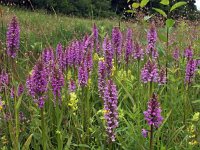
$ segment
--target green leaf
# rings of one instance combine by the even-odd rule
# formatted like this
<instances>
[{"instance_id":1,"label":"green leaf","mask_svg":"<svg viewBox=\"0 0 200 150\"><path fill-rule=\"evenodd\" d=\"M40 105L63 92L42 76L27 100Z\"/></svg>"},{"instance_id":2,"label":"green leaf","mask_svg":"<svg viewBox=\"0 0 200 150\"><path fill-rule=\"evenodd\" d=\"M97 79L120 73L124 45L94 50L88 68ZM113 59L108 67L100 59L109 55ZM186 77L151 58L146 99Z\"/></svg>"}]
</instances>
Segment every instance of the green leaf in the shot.
<instances>
[{"instance_id":1,"label":"green leaf","mask_svg":"<svg viewBox=\"0 0 200 150\"><path fill-rule=\"evenodd\" d=\"M69 138L68 139L67 144L66 144L64 149L67 150L71 149L70 148L70 147L72 140L73 135L71 134Z\"/></svg>"},{"instance_id":2,"label":"green leaf","mask_svg":"<svg viewBox=\"0 0 200 150\"><path fill-rule=\"evenodd\" d=\"M126 10L127 13L134 13L136 11L132 10Z\"/></svg>"},{"instance_id":3,"label":"green leaf","mask_svg":"<svg viewBox=\"0 0 200 150\"><path fill-rule=\"evenodd\" d=\"M175 131L173 133L168 140L166 144L167 147L173 140L177 138L177 136L181 133L179 132L183 132L183 130L185 127L185 125L182 126Z\"/></svg>"},{"instance_id":4,"label":"green leaf","mask_svg":"<svg viewBox=\"0 0 200 150\"><path fill-rule=\"evenodd\" d=\"M136 9L141 5L138 3L133 3L132 6L132 7Z\"/></svg>"},{"instance_id":5,"label":"green leaf","mask_svg":"<svg viewBox=\"0 0 200 150\"><path fill-rule=\"evenodd\" d=\"M21 104L22 100L22 96L20 96L18 100L16 106L16 108L18 111Z\"/></svg>"},{"instance_id":6,"label":"green leaf","mask_svg":"<svg viewBox=\"0 0 200 150\"><path fill-rule=\"evenodd\" d=\"M156 133L156 134L155 138L156 136L158 141L159 141L159 137L161 136L161 132L165 124L169 118L172 112L172 110L170 110L167 114L163 122L159 128L158 129Z\"/></svg>"},{"instance_id":7,"label":"green leaf","mask_svg":"<svg viewBox=\"0 0 200 150\"><path fill-rule=\"evenodd\" d=\"M167 38L166 35L163 34L159 32L158 35L159 39L163 41L163 42L167 42Z\"/></svg>"},{"instance_id":8,"label":"green leaf","mask_svg":"<svg viewBox=\"0 0 200 150\"><path fill-rule=\"evenodd\" d=\"M142 8L146 6L149 1L150 0L142 0L140 4L141 9Z\"/></svg>"},{"instance_id":9,"label":"green leaf","mask_svg":"<svg viewBox=\"0 0 200 150\"><path fill-rule=\"evenodd\" d=\"M182 6L187 4L187 2L181 1L182 2L178 2L173 5L170 10L170 12Z\"/></svg>"},{"instance_id":10,"label":"green leaf","mask_svg":"<svg viewBox=\"0 0 200 150\"><path fill-rule=\"evenodd\" d=\"M166 13L162 10L158 8L152 8L160 14L167 18L167 17Z\"/></svg>"},{"instance_id":11,"label":"green leaf","mask_svg":"<svg viewBox=\"0 0 200 150\"><path fill-rule=\"evenodd\" d=\"M167 19L166 21L166 25L168 28L173 27L173 26L175 23L176 22L172 19Z\"/></svg>"},{"instance_id":12,"label":"green leaf","mask_svg":"<svg viewBox=\"0 0 200 150\"><path fill-rule=\"evenodd\" d=\"M167 150L165 146L164 146L162 143L161 148L160 150Z\"/></svg>"},{"instance_id":13,"label":"green leaf","mask_svg":"<svg viewBox=\"0 0 200 150\"><path fill-rule=\"evenodd\" d=\"M156 134L159 135L160 134L163 127L167 121L172 112L172 110L170 110L167 114L163 122L159 128ZM159 137L158 135L157 137Z\"/></svg>"},{"instance_id":14,"label":"green leaf","mask_svg":"<svg viewBox=\"0 0 200 150\"><path fill-rule=\"evenodd\" d=\"M169 5L169 0L161 0L161 2L160 3L164 5Z\"/></svg>"},{"instance_id":15,"label":"green leaf","mask_svg":"<svg viewBox=\"0 0 200 150\"><path fill-rule=\"evenodd\" d=\"M200 100L199 100L192 101L193 104L198 103L200 103Z\"/></svg>"},{"instance_id":16,"label":"green leaf","mask_svg":"<svg viewBox=\"0 0 200 150\"><path fill-rule=\"evenodd\" d=\"M126 87L123 85L121 81L116 78L115 78L117 81L125 91L132 103L134 106L135 103L133 98Z\"/></svg>"},{"instance_id":17,"label":"green leaf","mask_svg":"<svg viewBox=\"0 0 200 150\"><path fill-rule=\"evenodd\" d=\"M91 147L86 144L71 144L74 146L79 147L89 148Z\"/></svg>"},{"instance_id":18,"label":"green leaf","mask_svg":"<svg viewBox=\"0 0 200 150\"><path fill-rule=\"evenodd\" d=\"M166 54L164 48L160 46L156 49L158 49L159 56L162 56Z\"/></svg>"},{"instance_id":19,"label":"green leaf","mask_svg":"<svg viewBox=\"0 0 200 150\"><path fill-rule=\"evenodd\" d=\"M194 88L200 88L200 85L196 84L198 85L191 86Z\"/></svg>"},{"instance_id":20,"label":"green leaf","mask_svg":"<svg viewBox=\"0 0 200 150\"><path fill-rule=\"evenodd\" d=\"M29 146L32 140L32 138L33 134L31 134L27 139L22 148L22 150L29 150Z\"/></svg>"}]
</instances>

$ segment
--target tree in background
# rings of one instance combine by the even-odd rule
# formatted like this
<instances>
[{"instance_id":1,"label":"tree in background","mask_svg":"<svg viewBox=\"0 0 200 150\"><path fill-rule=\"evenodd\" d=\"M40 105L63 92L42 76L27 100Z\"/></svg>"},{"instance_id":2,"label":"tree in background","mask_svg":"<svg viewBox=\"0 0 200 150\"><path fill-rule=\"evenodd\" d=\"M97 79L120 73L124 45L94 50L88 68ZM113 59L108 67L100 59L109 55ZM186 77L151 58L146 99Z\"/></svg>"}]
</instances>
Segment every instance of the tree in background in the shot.
<instances>
[{"instance_id":1,"label":"tree in background","mask_svg":"<svg viewBox=\"0 0 200 150\"><path fill-rule=\"evenodd\" d=\"M145 8L139 10L142 11L145 13L152 13L156 12L152 9L155 8L159 8L165 11L169 10L168 9L168 7L170 7L176 3L181 1L188 2L186 3L188 4L183 7L181 7L175 10L171 15L171 17L177 18L179 17L183 17L189 19L197 19L197 15L196 17L197 12L197 8L195 4L196 2L196 0L170 0L169 6L167 6L160 4L160 1L162 0L149 0L149 1L145 7ZM131 7L133 3L137 3L141 1L139 0L128 0L129 1L128 2ZM117 3L120 3L116 0L114 1ZM126 7L128 6L124 5L125 8L128 8ZM124 0L122 1L128 1L126 0ZM127 9L131 9L133 8L129 8ZM117 5L116 3L115 5Z\"/></svg>"},{"instance_id":2,"label":"tree in background","mask_svg":"<svg viewBox=\"0 0 200 150\"><path fill-rule=\"evenodd\" d=\"M123 10L126 10L128 9L128 5L132 2L127 2L127 0L112 0L111 3L112 10L116 12L116 14L121 14L125 11Z\"/></svg>"},{"instance_id":3,"label":"tree in background","mask_svg":"<svg viewBox=\"0 0 200 150\"><path fill-rule=\"evenodd\" d=\"M92 0L92 7L93 15L99 17L109 17L115 15L114 11L112 9L111 4L111 0L97 0L99 1L95 0Z\"/></svg>"},{"instance_id":4,"label":"tree in background","mask_svg":"<svg viewBox=\"0 0 200 150\"><path fill-rule=\"evenodd\" d=\"M183 7L177 10L173 13L173 15L178 17L181 16L185 18L191 19L193 19L191 20L198 19L197 16L198 18L197 13L198 15L197 10L198 12L196 5L195 6L196 0L183 0L184 1L188 2L186 3L188 4ZM178 16L176 15L177 13L178 15ZM181 1L181 0L177 0L180 1Z\"/></svg>"},{"instance_id":5,"label":"tree in background","mask_svg":"<svg viewBox=\"0 0 200 150\"><path fill-rule=\"evenodd\" d=\"M12 3L30 8L31 8L31 3L35 9L45 9L51 12L55 12L54 11L68 15L73 15L87 17L91 16L98 17L108 17L116 15L114 14L121 15L127 10L131 9L130 7L133 3L142 1L140 0L0 0L0 2L5 3ZM195 19L195 15L197 11L197 9L195 5L196 0L170 0L170 6L171 6L175 3L180 1L184 1L188 4L183 7L179 8L172 14L174 17L178 17L182 16L186 18L193 19ZM161 0L149 0L148 4L143 8L139 11L142 11L147 14L156 12L151 8L160 8L163 10L167 10L167 7L161 4L160 3Z\"/></svg>"}]
</instances>

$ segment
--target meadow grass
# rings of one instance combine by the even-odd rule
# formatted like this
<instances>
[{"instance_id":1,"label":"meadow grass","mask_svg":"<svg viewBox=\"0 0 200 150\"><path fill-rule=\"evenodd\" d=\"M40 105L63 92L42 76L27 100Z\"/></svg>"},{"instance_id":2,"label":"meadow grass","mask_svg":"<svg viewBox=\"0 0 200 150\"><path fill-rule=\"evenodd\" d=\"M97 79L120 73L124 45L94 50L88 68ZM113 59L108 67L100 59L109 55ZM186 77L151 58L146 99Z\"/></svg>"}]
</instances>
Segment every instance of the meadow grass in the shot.
<instances>
[{"instance_id":1,"label":"meadow grass","mask_svg":"<svg viewBox=\"0 0 200 150\"><path fill-rule=\"evenodd\" d=\"M27 11L23 9L12 8L1 6L4 12L1 18L1 36L4 41L6 33L5 35L7 29L7 25L12 17L15 15L17 16L20 22L21 30L22 51L30 50L39 51L43 48L49 45L55 47L59 41L64 44L68 44L71 40L76 39L80 39L86 34L90 34L92 27L95 22L100 31L100 36L102 39L105 35L107 33L111 34L111 31L114 26L119 26L120 21L120 27L123 32L128 28L134 29L134 35L135 40L139 40L145 43L146 37L146 28L148 28L148 24L143 21L139 22L133 22L120 20L116 18L110 19L94 19L90 18L86 19L85 18L69 17L61 15L53 14L48 14L44 11L37 11L33 12ZM198 46L199 42L199 32L200 27L199 23L188 23L181 21L178 25L176 29L173 29L171 36L174 41L173 36L177 34L177 39L186 42L178 42L174 44L179 44L182 48L189 44L194 43L193 47L194 46ZM163 28L158 26L159 35L161 42L166 41L165 32L166 32Z\"/></svg>"},{"instance_id":2,"label":"meadow grass","mask_svg":"<svg viewBox=\"0 0 200 150\"><path fill-rule=\"evenodd\" d=\"M47 14L46 12L42 11L38 11L32 12L21 9L17 9L5 7L2 7L4 11L3 17L1 17L1 21L3 22L2 32L2 36L5 36L6 27L9 21L12 17L14 15L18 16L20 22L22 34L22 39L27 39L27 42L31 43L28 45L34 45L34 43L37 45L43 44L45 45L52 44L56 47L56 43L61 42L66 44L73 39L83 37L86 33L89 34L94 23L101 27L102 32L106 32L111 31L112 27L114 26L118 26L119 22L115 19L110 19L112 20L106 19L100 20L86 19L74 17L68 17L60 15L54 14ZM123 28L124 27L126 23L122 23Z\"/></svg>"}]
</instances>

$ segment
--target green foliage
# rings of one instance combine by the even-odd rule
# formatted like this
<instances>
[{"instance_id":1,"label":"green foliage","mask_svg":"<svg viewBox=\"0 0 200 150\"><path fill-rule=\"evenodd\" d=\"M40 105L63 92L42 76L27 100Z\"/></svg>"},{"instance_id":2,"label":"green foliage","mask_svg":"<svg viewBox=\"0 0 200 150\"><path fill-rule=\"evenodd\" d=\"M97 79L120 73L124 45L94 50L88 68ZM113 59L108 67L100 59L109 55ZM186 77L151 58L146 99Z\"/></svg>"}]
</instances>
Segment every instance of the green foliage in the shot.
<instances>
[{"instance_id":1,"label":"green foliage","mask_svg":"<svg viewBox=\"0 0 200 150\"><path fill-rule=\"evenodd\" d=\"M34 9L45 9L53 13L60 13L68 15L73 15L77 16L90 17L93 15L97 17L108 17L112 15L113 17L114 13L113 10L111 8L111 0L103 0L99 1L93 0L52 0L38 0L24 1L24 3L21 2L17 0L13 0L12 2L21 6L25 6L32 9L32 5ZM7 3L7 1L2 1L5 3ZM31 1L31 5L30 3Z\"/></svg>"},{"instance_id":2,"label":"green foliage","mask_svg":"<svg viewBox=\"0 0 200 150\"><path fill-rule=\"evenodd\" d=\"M135 9L140 8L138 7L142 8L146 6L148 4L149 0L141 0L141 2L140 3L136 2L132 3L132 7Z\"/></svg>"},{"instance_id":3,"label":"green foliage","mask_svg":"<svg viewBox=\"0 0 200 150\"><path fill-rule=\"evenodd\" d=\"M166 22L166 27L168 28L173 27L173 26L175 23L176 22L172 19L167 19Z\"/></svg>"},{"instance_id":4,"label":"green foliage","mask_svg":"<svg viewBox=\"0 0 200 150\"><path fill-rule=\"evenodd\" d=\"M163 16L167 18L167 14L161 9L157 8L153 8L154 10Z\"/></svg>"},{"instance_id":5,"label":"green foliage","mask_svg":"<svg viewBox=\"0 0 200 150\"><path fill-rule=\"evenodd\" d=\"M182 2L178 2L173 5L170 9L170 13L171 12L176 9L182 6L188 4L186 2L180 1Z\"/></svg>"},{"instance_id":6,"label":"green foliage","mask_svg":"<svg viewBox=\"0 0 200 150\"><path fill-rule=\"evenodd\" d=\"M180 1L182 2L178 2L173 5L170 9L169 11L169 9L167 10L168 14L165 13L165 11L159 8L153 8L153 9L162 15L167 18L169 14L169 12L171 12L180 7L187 4L188 3L184 2ZM161 2L160 3L164 5L167 5L169 8L170 4L168 0L161 0Z\"/></svg>"},{"instance_id":7,"label":"green foliage","mask_svg":"<svg viewBox=\"0 0 200 150\"><path fill-rule=\"evenodd\" d=\"M133 2L132 7L136 9L140 7L140 3L134 3Z\"/></svg>"},{"instance_id":8,"label":"green foliage","mask_svg":"<svg viewBox=\"0 0 200 150\"><path fill-rule=\"evenodd\" d=\"M137 1L134 0L132 3L132 8L135 9L141 8L145 7L145 9L141 9L139 10L145 13L149 14L149 12L152 13L157 12L163 16L165 17L167 16L173 18L179 17L183 16L190 19L195 18L197 19L197 9L195 5L195 0L177 0L173 1L167 0L155 0L145 1L145 5L143 7L139 6L142 4ZM180 7L184 5L186 6L184 7ZM174 12L172 11L177 10ZM130 2L131 1L127 2L130 3ZM147 11L148 9L148 13ZM170 15L169 13L170 11Z\"/></svg>"},{"instance_id":9,"label":"green foliage","mask_svg":"<svg viewBox=\"0 0 200 150\"><path fill-rule=\"evenodd\" d=\"M32 140L33 134L31 134L27 139L22 148L22 150L28 150L31 142Z\"/></svg>"},{"instance_id":10,"label":"green foliage","mask_svg":"<svg viewBox=\"0 0 200 150\"><path fill-rule=\"evenodd\" d=\"M169 5L169 0L161 0L161 2L160 3L164 5Z\"/></svg>"},{"instance_id":11,"label":"green foliage","mask_svg":"<svg viewBox=\"0 0 200 150\"><path fill-rule=\"evenodd\" d=\"M170 9L176 9L176 10L172 15L174 18L183 16L187 18L192 19L198 18L197 11L197 7L196 9L195 2L197 0L142 0L90 0L33 0L29 1L29 0L25 1L19 0L8 0L10 1L3 0L2 2L4 3L13 2L18 5L27 7L32 9L32 6L30 5L30 1L35 9L45 9L49 12L56 13L62 13L62 14L79 16L88 17L112 17L116 15L116 14L121 15L125 12L133 14L133 11L130 11L130 6L135 9L138 8L145 13L152 13L155 11L151 8L158 8L164 10L162 11L166 11L168 10L167 6L173 7ZM182 4L187 3L187 7L181 7L180 9L180 5L184 5Z\"/></svg>"},{"instance_id":12,"label":"green foliage","mask_svg":"<svg viewBox=\"0 0 200 150\"><path fill-rule=\"evenodd\" d=\"M142 8L146 6L149 1L150 0L142 0L140 4L141 9Z\"/></svg>"}]
</instances>

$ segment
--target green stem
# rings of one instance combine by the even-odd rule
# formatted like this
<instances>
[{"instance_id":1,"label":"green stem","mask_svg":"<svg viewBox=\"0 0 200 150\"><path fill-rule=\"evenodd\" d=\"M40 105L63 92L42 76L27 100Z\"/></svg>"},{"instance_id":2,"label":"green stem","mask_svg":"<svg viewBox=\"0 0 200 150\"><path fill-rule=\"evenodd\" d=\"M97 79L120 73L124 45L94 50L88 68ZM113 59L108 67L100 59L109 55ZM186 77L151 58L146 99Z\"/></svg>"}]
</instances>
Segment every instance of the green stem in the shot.
<instances>
[{"instance_id":1,"label":"green stem","mask_svg":"<svg viewBox=\"0 0 200 150\"><path fill-rule=\"evenodd\" d=\"M150 82L149 85L149 98L151 98L153 89L153 82Z\"/></svg>"},{"instance_id":2,"label":"green stem","mask_svg":"<svg viewBox=\"0 0 200 150\"><path fill-rule=\"evenodd\" d=\"M115 62L116 70L118 70L118 59L117 54L116 52L115 58Z\"/></svg>"},{"instance_id":3,"label":"green stem","mask_svg":"<svg viewBox=\"0 0 200 150\"><path fill-rule=\"evenodd\" d=\"M113 148L113 144L110 140L108 144L109 150L112 150Z\"/></svg>"},{"instance_id":4,"label":"green stem","mask_svg":"<svg viewBox=\"0 0 200 150\"><path fill-rule=\"evenodd\" d=\"M184 110L184 125L186 123L186 119L188 115L188 112L189 114L191 110L193 114L193 110L191 102L189 99L189 84L187 84L185 90L185 95Z\"/></svg>"},{"instance_id":5,"label":"green stem","mask_svg":"<svg viewBox=\"0 0 200 150\"><path fill-rule=\"evenodd\" d=\"M42 142L43 150L46 150L47 149L46 136L45 124L44 115L44 108L41 108L41 119L42 133Z\"/></svg>"},{"instance_id":6,"label":"green stem","mask_svg":"<svg viewBox=\"0 0 200 150\"><path fill-rule=\"evenodd\" d=\"M14 149L18 150L19 149L20 149L19 143L18 139L19 141L19 109L17 105L16 95L14 93L14 102L15 106L14 106L15 122L15 137L14 142L15 140L15 145ZM14 84L14 80L15 82L14 78L17 73L16 68L16 63L14 59L12 57L11 60L11 64L10 68L11 76L11 82L13 86Z\"/></svg>"},{"instance_id":7,"label":"green stem","mask_svg":"<svg viewBox=\"0 0 200 150\"><path fill-rule=\"evenodd\" d=\"M81 109L82 113L81 111L82 116L81 114L82 118L80 119L82 119L83 133L84 134L85 134L86 128L86 104L85 99L86 101L85 96L85 87L82 87L82 98L81 105ZM85 136L83 136L82 141L84 144L85 142Z\"/></svg>"},{"instance_id":8,"label":"green stem","mask_svg":"<svg viewBox=\"0 0 200 150\"><path fill-rule=\"evenodd\" d=\"M89 87L85 87L88 89L86 89L86 93L85 93L87 96L87 104L86 108L87 114L86 121L87 119L86 124L87 130L86 131L87 135L86 135L88 138L87 137L87 141L89 144L89 129L90 123L89 125L90 115L90 100L88 96L89 93L88 90Z\"/></svg>"},{"instance_id":9,"label":"green stem","mask_svg":"<svg viewBox=\"0 0 200 150\"><path fill-rule=\"evenodd\" d=\"M140 60L138 58L138 81L140 84Z\"/></svg>"},{"instance_id":10,"label":"green stem","mask_svg":"<svg viewBox=\"0 0 200 150\"><path fill-rule=\"evenodd\" d=\"M84 113L83 118L83 129L85 133L86 129L86 114L85 101L85 89L83 86L82 90L83 89L82 93L83 95L82 94L83 98L83 106L82 104L83 108L83 115Z\"/></svg>"},{"instance_id":11,"label":"green stem","mask_svg":"<svg viewBox=\"0 0 200 150\"><path fill-rule=\"evenodd\" d=\"M13 134L16 133L14 131L16 130L12 127L14 126L11 118L10 117L11 113L10 108L11 105L7 94L5 89L4 94L5 92L5 97L4 97L6 101L6 105L8 108L8 110L6 110L6 113L10 114L9 115L8 122L7 126L8 124L8 128L11 141L13 148L13 149L18 150L17 147L15 137L17 135Z\"/></svg>"},{"instance_id":12,"label":"green stem","mask_svg":"<svg viewBox=\"0 0 200 150\"><path fill-rule=\"evenodd\" d=\"M169 45L169 28L167 26L167 41L166 45L167 43L166 47L167 46L166 59L166 78L168 78L168 70L167 72L168 64L168 59ZM166 89L167 89L167 88L166 87Z\"/></svg>"},{"instance_id":13,"label":"green stem","mask_svg":"<svg viewBox=\"0 0 200 150\"><path fill-rule=\"evenodd\" d=\"M8 114L9 115L8 118L8 128L11 141L13 147L16 147L15 144L13 128L12 120L10 118L11 111L10 110L10 101L8 97L10 96L7 96L11 93L8 94L6 89L4 89L3 91L3 95L4 94L2 98L6 99L5 100L5 107L6 105L8 109L5 109L5 118L7 118L6 114L7 115Z\"/></svg>"},{"instance_id":14,"label":"green stem","mask_svg":"<svg viewBox=\"0 0 200 150\"><path fill-rule=\"evenodd\" d=\"M141 95L140 88L141 90L140 77L140 60L138 58L138 69L137 67L138 71L137 69L138 73L137 71L138 75L138 106L140 103L140 99Z\"/></svg>"},{"instance_id":15,"label":"green stem","mask_svg":"<svg viewBox=\"0 0 200 150\"><path fill-rule=\"evenodd\" d=\"M58 150L62 150L62 143L61 139L62 141L61 132L60 130L57 130L57 134L56 132L57 136L58 148Z\"/></svg>"},{"instance_id":16,"label":"green stem","mask_svg":"<svg viewBox=\"0 0 200 150\"><path fill-rule=\"evenodd\" d=\"M187 105L189 105L188 100L188 85L189 87L188 83L185 88L185 94L184 107L184 120L183 120L185 125L186 121L187 115L189 113L186 113L190 110L190 106Z\"/></svg>"},{"instance_id":17,"label":"green stem","mask_svg":"<svg viewBox=\"0 0 200 150\"><path fill-rule=\"evenodd\" d=\"M150 134L150 150L153 150L153 125L151 125Z\"/></svg>"},{"instance_id":18,"label":"green stem","mask_svg":"<svg viewBox=\"0 0 200 150\"><path fill-rule=\"evenodd\" d=\"M15 150L19 150L17 148L14 132L13 125L11 121L9 119L8 125L10 137L12 142L12 146L13 146Z\"/></svg>"},{"instance_id":19,"label":"green stem","mask_svg":"<svg viewBox=\"0 0 200 150\"><path fill-rule=\"evenodd\" d=\"M15 97L15 126L16 130L15 128L16 132L15 140L16 142L16 149L20 149L19 144L19 140L18 142L19 136L19 111L17 107L16 108L17 104L16 99Z\"/></svg>"},{"instance_id":20,"label":"green stem","mask_svg":"<svg viewBox=\"0 0 200 150\"><path fill-rule=\"evenodd\" d=\"M59 98L60 97L56 96L56 117L57 125L57 129L56 133L58 146L58 150L62 150L62 144L63 146L62 141L62 137L60 129L60 123L61 123L60 119L62 119L61 111L59 109Z\"/></svg>"}]
</instances>

